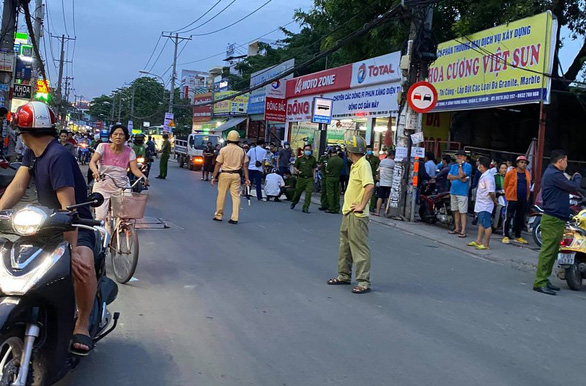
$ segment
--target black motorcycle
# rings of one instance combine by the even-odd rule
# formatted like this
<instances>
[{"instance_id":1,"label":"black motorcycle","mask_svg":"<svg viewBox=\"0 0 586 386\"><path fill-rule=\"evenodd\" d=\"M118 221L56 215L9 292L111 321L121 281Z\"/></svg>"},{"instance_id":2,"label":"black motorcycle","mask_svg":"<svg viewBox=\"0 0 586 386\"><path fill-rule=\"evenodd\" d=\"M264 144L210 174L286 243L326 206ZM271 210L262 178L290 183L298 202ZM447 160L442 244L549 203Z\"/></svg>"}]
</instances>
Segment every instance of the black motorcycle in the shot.
<instances>
[{"instance_id":1,"label":"black motorcycle","mask_svg":"<svg viewBox=\"0 0 586 386\"><path fill-rule=\"evenodd\" d=\"M60 380L79 363L79 357L70 353L70 343L76 319L76 306L74 294L70 245L63 239L63 232L79 229L93 230L96 235L95 264L98 286L90 321L90 336L95 344L116 328L119 314L110 315L106 307L116 299L118 290L116 284L105 275L105 251L110 237L100 221L79 218L74 209L83 205L100 206L104 198L98 194L92 194L87 203L71 206L64 212L36 206L28 206L20 210L0 212L0 233L5 236L0 239L0 386L51 385ZM113 319L113 326L108 328Z\"/></svg>"},{"instance_id":2,"label":"black motorcycle","mask_svg":"<svg viewBox=\"0 0 586 386\"><path fill-rule=\"evenodd\" d=\"M148 190L148 186L145 185L143 180L136 177L128 168L128 176L130 184L132 187L132 191L136 193L140 193L145 190ZM148 176L150 169L150 165L146 161L144 156L139 156L136 160L138 169L146 176Z\"/></svg>"}]
</instances>

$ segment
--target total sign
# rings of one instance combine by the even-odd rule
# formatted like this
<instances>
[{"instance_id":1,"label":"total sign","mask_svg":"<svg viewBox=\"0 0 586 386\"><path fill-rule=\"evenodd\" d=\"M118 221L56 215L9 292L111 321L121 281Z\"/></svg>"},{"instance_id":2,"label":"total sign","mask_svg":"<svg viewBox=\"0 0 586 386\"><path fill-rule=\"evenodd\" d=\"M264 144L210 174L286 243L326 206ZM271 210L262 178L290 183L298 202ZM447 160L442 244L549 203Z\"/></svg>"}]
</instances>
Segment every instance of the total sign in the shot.
<instances>
[{"instance_id":1,"label":"total sign","mask_svg":"<svg viewBox=\"0 0 586 386\"><path fill-rule=\"evenodd\" d=\"M353 88L376 84L397 82L401 80L400 64L401 54L400 52L395 52L358 62L352 64L352 77L350 87Z\"/></svg>"}]
</instances>

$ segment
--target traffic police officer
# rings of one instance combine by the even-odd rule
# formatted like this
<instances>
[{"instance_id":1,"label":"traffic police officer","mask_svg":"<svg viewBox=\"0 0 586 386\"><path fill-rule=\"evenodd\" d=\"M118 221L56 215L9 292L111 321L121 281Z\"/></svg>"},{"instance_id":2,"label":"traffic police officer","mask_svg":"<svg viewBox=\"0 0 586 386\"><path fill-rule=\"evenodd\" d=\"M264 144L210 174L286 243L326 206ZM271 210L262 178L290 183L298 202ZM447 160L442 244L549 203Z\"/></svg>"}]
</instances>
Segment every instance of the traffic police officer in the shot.
<instances>
[{"instance_id":1,"label":"traffic police officer","mask_svg":"<svg viewBox=\"0 0 586 386\"><path fill-rule=\"evenodd\" d=\"M305 198L302 211L305 213L309 213L309 208L311 201L311 195L314 190L314 184L315 170L317 166L317 161L312 155L312 149L311 145L305 145L303 154L301 157L297 158L294 164L294 171L298 176L295 194L292 201L291 208L293 210L298 202L299 202L302 192L305 192Z\"/></svg>"},{"instance_id":2,"label":"traffic police officer","mask_svg":"<svg viewBox=\"0 0 586 386\"><path fill-rule=\"evenodd\" d=\"M335 148L330 148L329 153L330 158L327 163L326 170L326 179L325 183L327 186L326 190L327 192L327 203L328 209L327 213L336 214L340 212L340 179L342 171L344 168L344 161L338 154Z\"/></svg>"}]
</instances>

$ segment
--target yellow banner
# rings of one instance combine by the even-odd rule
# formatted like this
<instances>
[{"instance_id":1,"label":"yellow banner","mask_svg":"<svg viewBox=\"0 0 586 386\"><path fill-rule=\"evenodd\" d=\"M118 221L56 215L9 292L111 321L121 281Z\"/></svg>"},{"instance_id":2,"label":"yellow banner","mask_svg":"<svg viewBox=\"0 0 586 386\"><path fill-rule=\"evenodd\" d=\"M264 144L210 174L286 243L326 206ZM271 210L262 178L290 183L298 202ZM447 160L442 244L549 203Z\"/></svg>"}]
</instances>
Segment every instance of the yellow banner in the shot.
<instances>
[{"instance_id":1,"label":"yellow banner","mask_svg":"<svg viewBox=\"0 0 586 386\"><path fill-rule=\"evenodd\" d=\"M438 105L433 111L449 111L496 107L508 105L516 105L541 102L549 103L551 80L549 76L552 70L557 30L557 22L549 11L538 15L513 22L443 43L438 46L437 59L430 67L429 80L438 90Z\"/></svg>"},{"instance_id":2,"label":"yellow banner","mask_svg":"<svg viewBox=\"0 0 586 386\"><path fill-rule=\"evenodd\" d=\"M246 115L249 96L249 94L245 94L220 102L214 103L213 108L213 115L216 116L239 115ZM214 100L221 99L232 95L238 93L235 91L228 91L224 92L218 92L213 94Z\"/></svg>"}]
</instances>

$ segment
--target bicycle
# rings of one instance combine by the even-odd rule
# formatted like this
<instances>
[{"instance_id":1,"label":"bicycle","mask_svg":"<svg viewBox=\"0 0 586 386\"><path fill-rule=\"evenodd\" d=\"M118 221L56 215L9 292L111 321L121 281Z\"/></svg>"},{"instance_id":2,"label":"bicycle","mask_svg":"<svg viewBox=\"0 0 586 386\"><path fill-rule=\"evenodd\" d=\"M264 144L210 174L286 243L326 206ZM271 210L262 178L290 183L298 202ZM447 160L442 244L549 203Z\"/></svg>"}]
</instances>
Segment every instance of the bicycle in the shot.
<instances>
[{"instance_id":1,"label":"bicycle","mask_svg":"<svg viewBox=\"0 0 586 386\"><path fill-rule=\"evenodd\" d=\"M101 178L110 178L114 183L117 188L121 189L120 194L116 195L111 195L106 222L109 226L111 234L111 239L108 248L111 258L114 275L117 282L124 284L131 280L136 270L139 254L139 242L137 233L135 227L136 219L143 218L148 195L131 192L135 185L142 181L142 177L136 180L132 186L119 186L114 178L108 174L104 174Z\"/></svg>"}]
</instances>

